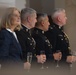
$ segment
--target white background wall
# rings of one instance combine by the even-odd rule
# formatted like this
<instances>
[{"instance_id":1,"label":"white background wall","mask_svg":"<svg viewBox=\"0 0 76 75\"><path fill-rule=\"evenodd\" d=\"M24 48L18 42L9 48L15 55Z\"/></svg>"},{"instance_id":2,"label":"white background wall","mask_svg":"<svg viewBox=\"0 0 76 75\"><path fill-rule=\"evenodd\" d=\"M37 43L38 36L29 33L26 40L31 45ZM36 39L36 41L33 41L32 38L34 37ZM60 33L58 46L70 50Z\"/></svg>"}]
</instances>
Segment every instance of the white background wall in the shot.
<instances>
[{"instance_id":1,"label":"white background wall","mask_svg":"<svg viewBox=\"0 0 76 75\"><path fill-rule=\"evenodd\" d=\"M13 7L13 6L18 8L20 10L25 7L26 3L26 0L0 0L0 7Z\"/></svg>"},{"instance_id":2,"label":"white background wall","mask_svg":"<svg viewBox=\"0 0 76 75\"><path fill-rule=\"evenodd\" d=\"M26 3L26 0L16 0L16 4L15 2L16 5L15 6L20 10L25 7Z\"/></svg>"},{"instance_id":3,"label":"white background wall","mask_svg":"<svg viewBox=\"0 0 76 75\"><path fill-rule=\"evenodd\" d=\"M15 0L0 0L0 7L4 6L3 7L5 6L6 7L7 5L7 7L14 6L15 6Z\"/></svg>"}]
</instances>

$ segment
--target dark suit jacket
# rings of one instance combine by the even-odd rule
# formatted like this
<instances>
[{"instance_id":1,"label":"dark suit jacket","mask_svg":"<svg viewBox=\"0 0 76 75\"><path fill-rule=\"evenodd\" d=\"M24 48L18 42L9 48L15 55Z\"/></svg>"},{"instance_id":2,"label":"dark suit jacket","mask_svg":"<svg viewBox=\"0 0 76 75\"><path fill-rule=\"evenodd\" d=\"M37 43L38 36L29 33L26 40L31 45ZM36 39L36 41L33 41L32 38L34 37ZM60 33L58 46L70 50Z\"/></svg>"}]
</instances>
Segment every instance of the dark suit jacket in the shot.
<instances>
[{"instance_id":1,"label":"dark suit jacket","mask_svg":"<svg viewBox=\"0 0 76 75\"><path fill-rule=\"evenodd\" d=\"M0 31L0 62L3 67L6 63L6 65L10 65L10 67L13 63L14 64L18 65L18 63L22 63L21 58L22 60L22 52L21 48L19 44L15 38L13 34L5 29L4 29Z\"/></svg>"}]
</instances>

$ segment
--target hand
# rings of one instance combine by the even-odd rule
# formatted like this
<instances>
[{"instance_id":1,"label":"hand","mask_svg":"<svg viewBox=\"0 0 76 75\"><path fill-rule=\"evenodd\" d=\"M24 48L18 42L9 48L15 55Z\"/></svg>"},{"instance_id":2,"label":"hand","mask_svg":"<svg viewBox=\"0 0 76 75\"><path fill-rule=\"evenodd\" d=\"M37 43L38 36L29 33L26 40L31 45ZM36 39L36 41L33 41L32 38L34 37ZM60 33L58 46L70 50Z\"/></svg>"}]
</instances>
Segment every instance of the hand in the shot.
<instances>
[{"instance_id":1,"label":"hand","mask_svg":"<svg viewBox=\"0 0 76 75\"><path fill-rule=\"evenodd\" d=\"M31 64L29 62L25 62L24 65L24 69L30 69L31 68Z\"/></svg>"},{"instance_id":2,"label":"hand","mask_svg":"<svg viewBox=\"0 0 76 75\"><path fill-rule=\"evenodd\" d=\"M65 60L69 63L71 63L76 61L76 57L74 56L67 56L67 60Z\"/></svg>"},{"instance_id":3,"label":"hand","mask_svg":"<svg viewBox=\"0 0 76 75\"><path fill-rule=\"evenodd\" d=\"M37 61L38 63L42 63L46 62L46 55L37 55Z\"/></svg>"},{"instance_id":4,"label":"hand","mask_svg":"<svg viewBox=\"0 0 76 75\"><path fill-rule=\"evenodd\" d=\"M62 56L62 53L60 52L56 53L53 54L54 60L61 60Z\"/></svg>"}]
</instances>

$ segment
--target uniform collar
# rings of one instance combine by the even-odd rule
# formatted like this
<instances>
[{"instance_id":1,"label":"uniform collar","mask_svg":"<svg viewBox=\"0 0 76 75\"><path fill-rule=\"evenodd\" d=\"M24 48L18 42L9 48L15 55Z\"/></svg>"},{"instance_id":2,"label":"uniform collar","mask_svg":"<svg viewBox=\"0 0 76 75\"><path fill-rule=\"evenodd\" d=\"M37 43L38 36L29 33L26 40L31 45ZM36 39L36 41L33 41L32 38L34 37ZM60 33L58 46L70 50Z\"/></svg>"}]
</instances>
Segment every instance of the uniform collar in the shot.
<instances>
[{"instance_id":1,"label":"uniform collar","mask_svg":"<svg viewBox=\"0 0 76 75\"><path fill-rule=\"evenodd\" d=\"M31 29L26 26L27 25L22 24L22 26L26 27L27 29Z\"/></svg>"},{"instance_id":2,"label":"uniform collar","mask_svg":"<svg viewBox=\"0 0 76 75\"><path fill-rule=\"evenodd\" d=\"M43 34L44 34L44 31L38 28L35 28L37 34L39 32Z\"/></svg>"},{"instance_id":3,"label":"uniform collar","mask_svg":"<svg viewBox=\"0 0 76 75\"><path fill-rule=\"evenodd\" d=\"M31 31L30 30L30 29L26 27L26 26L22 24L22 28L27 32Z\"/></svg>"},{"instance_id":4,"label":"uniform collar","mask_svg":"<svg viewBox=\"0 0 76 75\"><path fill-rule=\"evenodd\" d=\"M58 25L59 24L55 24L54 22L53 27L57 27L58 29L63 30L63 27Z\"/></svg>"}]
</instances>

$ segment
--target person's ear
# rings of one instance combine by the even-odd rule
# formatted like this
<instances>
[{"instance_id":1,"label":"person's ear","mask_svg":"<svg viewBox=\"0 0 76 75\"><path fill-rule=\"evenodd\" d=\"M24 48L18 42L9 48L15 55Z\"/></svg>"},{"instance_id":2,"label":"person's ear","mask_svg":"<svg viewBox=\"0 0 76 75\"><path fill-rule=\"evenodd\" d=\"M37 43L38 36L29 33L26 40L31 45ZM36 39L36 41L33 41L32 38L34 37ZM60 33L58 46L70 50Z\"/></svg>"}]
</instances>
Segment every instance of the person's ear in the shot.
<instances>
[{"instance_id":1,"label":"person's ear","mask_svg":"<svg viewBox=\"0 0 76 75\"><path fill-rule=\"evenodd\" d=\"M44 21L41 21L41 25L43 26L44 25Z\"/></svg>"},{"instance_id":2,"label":"person's ear","mask_svg":"<svg viewBox=\"0 0 76 75\"><path fill-rule=\"evenodd\" d=\"M61 18L59 17L56 18L58 19L56 20L61 21Z\"/></svg>"},{"instance_id":3,"label":"person's ear","mask_svg":"<svg viewBox=\"0 0 76 75\"><path fill-rule=\"evenodd\" d=\"M31 17L29 16L28 15L27 20L30 24L31 20Z\"/></svg>"}]
</instances>

